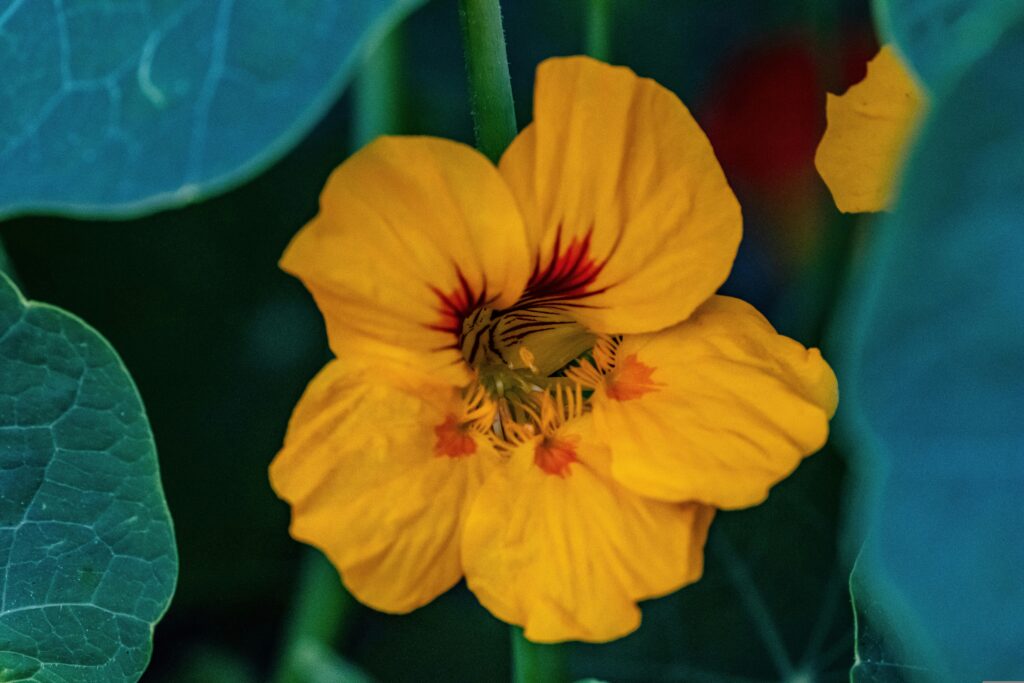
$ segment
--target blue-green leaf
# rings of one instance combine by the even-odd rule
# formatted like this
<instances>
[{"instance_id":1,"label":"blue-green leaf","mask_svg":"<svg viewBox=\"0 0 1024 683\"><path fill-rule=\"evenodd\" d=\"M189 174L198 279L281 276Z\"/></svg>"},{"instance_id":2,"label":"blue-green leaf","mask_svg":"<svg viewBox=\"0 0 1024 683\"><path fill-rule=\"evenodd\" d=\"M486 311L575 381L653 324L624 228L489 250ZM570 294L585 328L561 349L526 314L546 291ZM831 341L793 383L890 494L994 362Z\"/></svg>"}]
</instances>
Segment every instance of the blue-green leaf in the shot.
<instances>
[{"instance_id":1,"label":"blue-green leaf","mask_svg":"<svg viewBox=\"0 0 1024 683\"><path fill-rule=\"evenodd\" d=\"M0 215L38 211L91 216L125 216L178 205L221 190L250 177L280 157L309 130L337 98L364 49L422 0L141 0L114 2L85 0L0 0L0 123Z\"/></svg>"},{"instance_id":2,"label":"blue-green leaf","mask_svg":"<svg viewBox=\"0 0 1024 683\"><path fill-rule=\"evenodd\" d=\"M861 561L863 589L906 644L912 663L929 668L928 680L1018 680L1024 677L1024 318L1024 83L1024 22L1019 22L936 103L908 162L898 206L877 225L860 282L850 293L853 314L835 338L852 344L853 353L839 368L854 431L873 458L859 461L870 470L858 494L853 518L867 523L869 535Z\"/></svg>"},{"instance_id":3,"label":"blue-green leaf","mask_svg":"<svg viewBox=\"0 0 1024 683\"><path fill-rule=\"evenodd\" d=\"M1024 13L1024 4L1016 0L874 0L874 13L883 41L895 43L931 90L939 90L991 47L1006 28Z\"/></svg>"},{"instance_id":4,"label":"blue-green leaf","mask_svg":"<svg viewBox=\"0 0 1024 683\"><path fill-rule=\"evenodd\" d=\"M870 586L865 586L858 561L851 572L849 586L855 622L854 664L850 671L850 683L903 683L916 680L926 681L933 671L919 662L915 662L903 640L904 632L887 621L888 614L885 608L884 598Z\"/></svg>"},{"instance_id":5,"label":"blue-green leaf","mask_svg":"<svg viewBox=\"0 0 1024 683\"><path fill-rule=\"evenodd\" d=\"M168 606L176 580L177 560L171 521L161 488L153 438L136 388L116 353L100 335L77 318L52 306L25 301L9 279L0 273L0 681L117 683L137 680L149 660L153 628Z\"/></svg>"}]
</instances>

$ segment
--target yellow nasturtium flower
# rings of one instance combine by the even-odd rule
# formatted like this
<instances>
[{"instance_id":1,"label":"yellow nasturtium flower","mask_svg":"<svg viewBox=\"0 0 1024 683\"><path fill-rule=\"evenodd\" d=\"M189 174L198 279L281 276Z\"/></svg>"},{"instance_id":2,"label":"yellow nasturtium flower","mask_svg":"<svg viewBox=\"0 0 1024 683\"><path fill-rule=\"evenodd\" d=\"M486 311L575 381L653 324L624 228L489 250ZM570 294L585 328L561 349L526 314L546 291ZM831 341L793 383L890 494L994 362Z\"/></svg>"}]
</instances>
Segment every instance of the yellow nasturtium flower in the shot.
<instances>
[{"instance_id":1,"label":"yellow nasturtium flower","mask_svg":"<svg viewBox=\"0 0 1024 683\"><path fill-rule=\"evenodd\" d=\"M283 449L270 467L273 487L293 508L291 535L324 550L355 597L384 612L407 612L432 600L463 577L485 607L536 641L606 641L630 633L641 621L636 601L666 594L701 577L703 546L715 509L754 506L806 456L823 446L837 399L836 378L819 353L779 335L757 311L742 301L714 294L730 272L741 234L741 212L705 137L683 104L667 90L624 69L577 57L546 60L537 71L534 120L515 140L496 167L470 146L428 137L384 137L367 146L335 170L322 194L320 213L292 240L281 266L302 279L322 310L335 359L312 381L293 415Z\"/></svg>"},{"instance_id":2,"label":"yellow nasturtium flower","mask_svg":"<svg viewBox=\"0 0 1024 683\"><path fill-rule=\"evenodd\" d=\"M885 210L891 203L896 179L902 166L909 142L927 105L925 93L899 55L891 46L884 46L869 63L866 78L841 96L829 94L827 100L827 128L815 156L816 167L831 192L837 207L844 212L871 212Z\"/></svg>"}]
</instances>

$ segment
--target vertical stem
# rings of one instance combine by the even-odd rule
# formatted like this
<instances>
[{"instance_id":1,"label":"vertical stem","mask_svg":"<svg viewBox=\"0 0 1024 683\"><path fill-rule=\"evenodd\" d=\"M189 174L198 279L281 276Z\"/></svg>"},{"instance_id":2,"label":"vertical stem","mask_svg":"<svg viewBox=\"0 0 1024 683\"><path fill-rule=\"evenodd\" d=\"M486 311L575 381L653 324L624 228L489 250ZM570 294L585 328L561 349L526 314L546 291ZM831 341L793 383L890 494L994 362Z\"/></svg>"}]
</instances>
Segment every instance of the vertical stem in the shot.
<instances>
[{"instance_id":1,"label":"vertical stem","mask_svg":"<svg viewBox=\"0 0 1024 683\"><path fill-rule=\"evenodd\" d=\"M499 0L460 0L460 13L472 111L478 149L496 163L517 132L506 49L502 26ZM513 664L513 676L515 683L562 683L568 680L565 668L564 652L557 646L535 644L527 641L519 628L511 627L511 644Z\"/></svg>"},{"instance_id":2,"label":"vertical stem","mask_svg":"<svg viewBox=\"0 0 1024 683\"><path fill-rule=\"evenodd\" d=\"M588 55L596 59L606 62L610 60L611 48L612 0L587 0L587 5L585 29L585 50Z\"/></svg>"},{"instance_id":3,"label":"vertical stem","mask_svg":"<svg viewBox=\"0 0 1024 683\"><path fill-rule=\"evenodd\" d=\"M336 570L319 551L309 548L304 558L291 608L284 631L282 648L274 674L270 680L274 683L307 683L310 675L304 669L304 654L317 647L330 649L343 635L352 618L358 611L359 605L342 584ZM354 104L352 138L352 149L358 149L379 135L402 132L402 69L403 45L401 25L397 25L367 57L354 83Z\"/></svg>"},{"instance_id":4,"label":"vertical stem","mask_svg":"<svg viewBox=\"0 0 1024 683\"><path fill-rule=\"evenodd\" d=\"M399 24L384 39L369 56L353 83L354 97L352 148L359 149L380 135L401 132L404 128L403 113L404 109L403 72L404 52L403 29Z\"/></svg>"},{"instance_id":5,"label":"vertical stem","mask_svg":"<svg viewBox=\"0 0 1024 683\"><path fill-rule=\"evenodd\" d=\"M355 601L344 589L334 568L324 556L316 551L309 551L304 559L296 592L285 628L284 645L275 675L270 679L276 683L305 683L309 678L302 669L303 651L311 644L332 644L339 638L346 623L358 607Z\"/></svg>"},{"instance_id":6,"label":"vertical stem","mask_svg":"<svg viewBox=\"0 0 1024 683\"><path fill-rule=\"evenodd\" d=\"M499 0L460 0L459 5L473 119L478 149L493 161L497 161L517 133L515 114Z\"/></svg>"},{"instance_id":7,"label":"vertical stem","mask_svg":"<svg viewBox=\"0 0 1024 683\"><path fill-rule=\"evenodd\" d=\"M532 643L525 638L521 629L513 627L511 632L513 663L513 683L564 683L569 680L564 653L564 648L557 645Z\"/></svg>"}]
</instances>

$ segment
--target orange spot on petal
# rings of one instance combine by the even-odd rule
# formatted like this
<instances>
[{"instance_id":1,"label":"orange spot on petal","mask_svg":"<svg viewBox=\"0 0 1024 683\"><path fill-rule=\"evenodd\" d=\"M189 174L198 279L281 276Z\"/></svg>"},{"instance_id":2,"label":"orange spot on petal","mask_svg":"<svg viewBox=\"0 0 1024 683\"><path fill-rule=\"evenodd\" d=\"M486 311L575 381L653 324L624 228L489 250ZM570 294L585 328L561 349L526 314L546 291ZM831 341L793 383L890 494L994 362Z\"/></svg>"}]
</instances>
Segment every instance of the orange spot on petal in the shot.
<instances>
[{"instance_id":1,"label":"orange spot on petal","mask_svg":"<svg viewBox=\"0 0 1024 683\"><path fill-rule=\"evenodd\" d=\"M551 437L546 437L535 446L534 459L535 464L546 473L566 478L570 473L570 465L578 460L576 453L576 444L578 439L570 437L561 438Z\"/></svg>"},{"instance_id":2,"label":"orange spot on petal","mask_svg":"<svg viewBox=\"0 0 1024 683\"><path fill-rule=\"evenodd\" d=\"M609 377L606 386L606 392L609 397L615 400L622 401L637 399L650 392L657 390L659 384L652 380L653 368L639 361L634 353L626 357L623 361Z\"/></svg>"},{"instance_id":3,"label":"orange spot on petal","mask_svg":"<svg viewBox=\"0 0 1024 683\"><path fill-rule=\"evenodd\" d=\"M435 427L434 431L437 437L437 441L435 445L435 455L440 456L446 456L454 458L467 457L476 451L476 442L454 415L449 414L443 423Z\"/></svg>"}]
</instances>

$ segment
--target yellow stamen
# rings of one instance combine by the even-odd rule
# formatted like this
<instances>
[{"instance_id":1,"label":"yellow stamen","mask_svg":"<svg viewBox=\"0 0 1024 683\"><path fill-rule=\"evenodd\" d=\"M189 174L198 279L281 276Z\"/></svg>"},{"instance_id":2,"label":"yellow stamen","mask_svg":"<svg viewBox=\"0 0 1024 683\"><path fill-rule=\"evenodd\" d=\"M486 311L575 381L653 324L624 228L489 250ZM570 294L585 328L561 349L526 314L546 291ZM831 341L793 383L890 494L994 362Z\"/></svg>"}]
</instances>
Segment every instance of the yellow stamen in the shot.
<instances>
[{"instance_id":1,"label":"yellow stamen","mask_svg":"<svg viewBox=\"0 0 1024 683\"><path fill-rule=\"evenodd\" d=\"M540 369L536 366L534 354L524 345L519 347L519 356L525 366L529 368L532 372L540 374Z\"/></svg>"},{"instance_id":2,"label":"yellow stamen","mask_svg":"<svg viewBox=\"0 0 1024 683\"><path fill-rule=\"evenodd\" d=\"M603 383L603 375L589 360L581 359L575 367L570 368L565 371L565 376L572 381L589 389L595 389Z\"/></svg>"},{"instance_id":3,"label":"yellow stamen","mask_svg":"<svg viewBox=\"0 0 1024 683\"><path fill-rule=\"evenodd\" d=\"M594 359L597 367L603 374L606 374L615 368L616 356L622 337L602 335L596 341L592 353Z\"/></svg>"},{"instance_id":4,"label":"yellow stamen","mask_svg":"<svg viewBox=\"0 0 1024 683\"><path fill-rule=\"evenodd\" d=\"M474 382L464 391L463 400L463 412L461 423L468 429L481 433L487 433L492 427L495 418L496 406L489 396L485 388L478 383Z\"/></svg>"},{"instance_id":5,"label":"yellow stamen","mask_svg":"<svg viewBox=\"0 0 1024 683\"><path fill-rule=\"evenodd\" d=\"M593 360L580 359L577 365L566 370L564 375L574 382L590 389L595 389L605 383L605 376L615 370L617 353L622 338L603 335L597 337L591 353Z\"/></svg>"}]
</instances>

